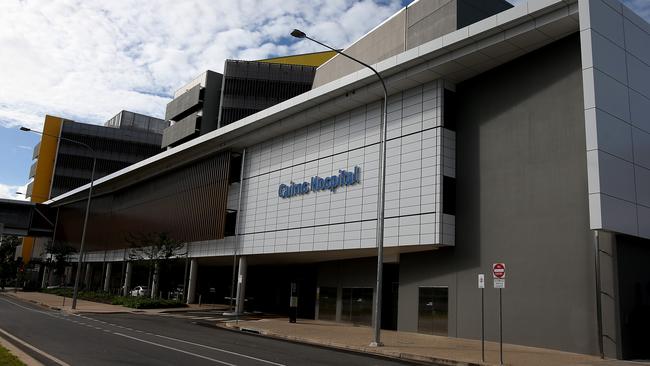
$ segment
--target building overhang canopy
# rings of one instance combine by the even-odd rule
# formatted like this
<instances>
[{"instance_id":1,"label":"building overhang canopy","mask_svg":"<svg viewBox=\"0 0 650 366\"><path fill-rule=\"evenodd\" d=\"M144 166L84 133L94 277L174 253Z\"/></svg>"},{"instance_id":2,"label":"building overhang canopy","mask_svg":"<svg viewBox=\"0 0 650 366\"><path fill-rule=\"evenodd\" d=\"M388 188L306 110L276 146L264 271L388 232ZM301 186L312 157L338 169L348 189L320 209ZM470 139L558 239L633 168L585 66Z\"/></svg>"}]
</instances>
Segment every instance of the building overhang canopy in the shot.
<instances>
[{"instance_id":1,"label":"building overhang canopy","mask_svg":"<svg viewBox=\"0 0 650 366\"><path fill-rule=\"evenodd\" d=\"M579 31L578 0L540 0L522 4L382 61L373 65L386 81L390 95L439 79L455 84L471 78L575 32ZM239 150L310 124L358 107L381 100L383 92L376 76L369 69L363 69L273 106L97 180L94 188L97 195L109 193L225 149ZM52 199L45 203L55 206L86 199L88 184Z\"/></svg>"}]
</instances>

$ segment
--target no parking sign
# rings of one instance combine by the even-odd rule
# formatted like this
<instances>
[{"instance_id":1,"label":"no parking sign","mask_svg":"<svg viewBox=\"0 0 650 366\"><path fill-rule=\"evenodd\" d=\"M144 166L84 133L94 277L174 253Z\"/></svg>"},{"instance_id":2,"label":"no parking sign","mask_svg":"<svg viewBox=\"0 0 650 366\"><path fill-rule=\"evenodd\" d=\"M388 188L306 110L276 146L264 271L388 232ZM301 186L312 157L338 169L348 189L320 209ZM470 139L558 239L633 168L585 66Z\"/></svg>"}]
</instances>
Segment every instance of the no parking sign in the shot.
<instances>
[{"instance_id":1,"label":"no parking sign","mask_svg":"<svg viewBox=\"0 0 650 366\"><path fill-rule=\"evenodd\" d=\"M505 263L495 263L492 265L492 269L494 281L494 288L505 288L506 268Z\"/></svg>"}]
</instances>

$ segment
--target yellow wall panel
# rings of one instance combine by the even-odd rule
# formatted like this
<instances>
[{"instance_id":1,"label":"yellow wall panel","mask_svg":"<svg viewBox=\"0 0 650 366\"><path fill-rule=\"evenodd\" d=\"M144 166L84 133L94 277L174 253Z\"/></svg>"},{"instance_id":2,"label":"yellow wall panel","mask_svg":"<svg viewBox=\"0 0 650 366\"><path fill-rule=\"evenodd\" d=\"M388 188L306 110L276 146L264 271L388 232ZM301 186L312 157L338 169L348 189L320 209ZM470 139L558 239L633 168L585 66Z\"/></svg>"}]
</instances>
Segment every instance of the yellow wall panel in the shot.
<instances>
[{"instance_id":1,"label":"yellow wall panel","mask_svg":"<svg viewBox=\"0 0 650 366\"><path fill-rule=\"evenodd\" d=\"M63 118L46 115L40 145L31 198L31 202L42 203L49 199L58 147L58 139L60 136ZM24 263L28 263L31 258L32 250L34 243L34 238L26 236L23 240L22 255Z\"/></svg>"},{"instance_id":2,"label":"yellow wall panel","mask_svg":"<svg viewBox=\"0 0 650 366\"><path fill-rule=\"evenodd\" d=\"M313 53L297 55L258 60L259 62L278 63L282 64L299 65L315 66L316 67L321 65L336 55L336 52L332 51L326 51L322 52Z\"/></svg>"}]
</instances>

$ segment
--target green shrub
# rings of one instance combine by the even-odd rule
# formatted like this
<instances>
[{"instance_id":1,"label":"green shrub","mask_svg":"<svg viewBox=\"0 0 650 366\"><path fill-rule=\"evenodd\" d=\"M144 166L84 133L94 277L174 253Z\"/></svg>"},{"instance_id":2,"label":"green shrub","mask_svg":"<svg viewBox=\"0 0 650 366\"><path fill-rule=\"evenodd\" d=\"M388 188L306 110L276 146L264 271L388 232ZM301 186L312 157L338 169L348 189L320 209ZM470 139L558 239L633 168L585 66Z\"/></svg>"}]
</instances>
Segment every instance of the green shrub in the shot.
<instances>
[{"instance_id":1,"label":"green shrub","mask_svg":"<svg viewBox=\"0 0 650 366\"><path fill-rule=\"evenodd\" d=\"M103 292L81 291L78 294L78 299L128 307L138 309L148 309L167 308L186 307L187 305L180 301L176 300L152 299L145 297L118 296ZM55 289L45 289L41 292L68 297L72 297L72 289L64 288L57 288Z\"/></svg>"},{"instance_id":2,"label":"green shrub","mask_svg":"<svg viewBox=\"0 0 650 366\"><path fill-rule=\"evenodd\" d=\"M171 308L180 307L186 307L187 305L179 301L175 300L153 299L148 298L144 297L114 297L112 304L117 305L121 305L127 307L139 309Z\"/></svg>"}]
</instances>

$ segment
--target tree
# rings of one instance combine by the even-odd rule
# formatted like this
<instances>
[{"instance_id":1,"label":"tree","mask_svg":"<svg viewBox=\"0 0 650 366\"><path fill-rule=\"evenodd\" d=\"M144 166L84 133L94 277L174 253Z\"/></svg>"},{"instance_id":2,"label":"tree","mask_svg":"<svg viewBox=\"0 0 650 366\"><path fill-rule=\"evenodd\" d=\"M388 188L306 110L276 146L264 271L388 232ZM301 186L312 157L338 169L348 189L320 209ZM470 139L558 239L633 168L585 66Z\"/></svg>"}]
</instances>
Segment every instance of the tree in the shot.
<instances>
[{"instance_id":1,"label":"tree","mask_svg":"<svg viewBox=\"0 0 650 366\"><path fill-rule=\"evenodd\" d=\"M131 246L129 253L129 260L146 261L148 268L148 280L147 285L151 292L151 298L156 298L152 280L157 279L159 284L160 267L162 263L173 257L185 256L185 243L175 239L165 232L151 232L153 233L135 234L129 234L126 240Z\"/></svg>"},{"instance_id":2,"label":"tree","mask_svg":"<svg viewBox=\"0 0 650 366\"><path fill-rule=\"evenodd\" d=\"M45 253L49 254L50 256L45 263L46 267L53 269L55 274L59 277L59 283L63 285L65 278L65 270L68 265L70 265L70 256L78 251L73 247L60 242L47 242L45 249Z\"/></svg>"},{"instance_id":3,"label":"tree","mask_svg":"<svg viewBox=\"0 0 650 366\"><path fill-rule=\"evenodd\" d=\"M2 236L0 243L0 285L3 291L7 281L16 277L19 266L22 261L14 258L15 256L16 249L21 243L18 237L11 235Z\"/></svg>"}]
</instances>

